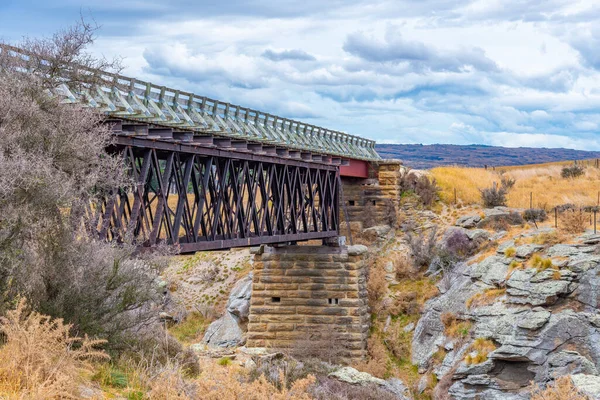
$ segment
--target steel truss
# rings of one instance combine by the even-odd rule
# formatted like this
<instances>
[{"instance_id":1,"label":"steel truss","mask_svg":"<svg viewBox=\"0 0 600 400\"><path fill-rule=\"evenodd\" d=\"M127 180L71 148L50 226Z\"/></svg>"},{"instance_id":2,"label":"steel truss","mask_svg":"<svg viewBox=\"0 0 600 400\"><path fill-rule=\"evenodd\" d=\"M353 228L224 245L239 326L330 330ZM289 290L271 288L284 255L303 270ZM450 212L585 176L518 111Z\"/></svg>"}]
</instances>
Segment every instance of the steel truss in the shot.
<instances>
[{"instance_id":1,"label":"steel truss","mask_svg":"<svg viewBox=\"0 0 600 400\"><path fill-rule=\"evenodd\" d=\"M338 193L339 171L336 166L274 157L257 156L251 153L237 153L198 147L186 148L145 139L121 138L121 144L115 148L123 155L125 164L135 183L133 187L116 190L95 208L91 229L100 239L119 242L128 238L143 246L152 246L158 243L179 244L182 252L188 252L325 238L337 236L339 227Z\"/></svg>"}]
</instances>

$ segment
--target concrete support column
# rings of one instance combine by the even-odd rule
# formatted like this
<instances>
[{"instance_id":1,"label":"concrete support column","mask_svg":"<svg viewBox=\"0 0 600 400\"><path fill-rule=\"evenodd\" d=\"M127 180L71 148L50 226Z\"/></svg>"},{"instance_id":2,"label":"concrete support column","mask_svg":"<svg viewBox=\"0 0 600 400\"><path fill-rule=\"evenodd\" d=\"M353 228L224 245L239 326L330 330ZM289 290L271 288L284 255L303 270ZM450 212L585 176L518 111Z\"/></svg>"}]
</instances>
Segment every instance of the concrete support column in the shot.
<instances>
[{"instance_id":1,"label":"concrete support column","mask_svg":"<svg viewBox=\"0 0 600 400\"><path fill-rule=\"evenodd\" d=\"M276 349L284 349L306 355L310 354L343 362L351 362L364 357L369 326L364 254L367 250L365 246L290 246L276 248L263 245L255 255L253 283L247 341L247 347L264 347Z\"/></svg>"}]
</instances>

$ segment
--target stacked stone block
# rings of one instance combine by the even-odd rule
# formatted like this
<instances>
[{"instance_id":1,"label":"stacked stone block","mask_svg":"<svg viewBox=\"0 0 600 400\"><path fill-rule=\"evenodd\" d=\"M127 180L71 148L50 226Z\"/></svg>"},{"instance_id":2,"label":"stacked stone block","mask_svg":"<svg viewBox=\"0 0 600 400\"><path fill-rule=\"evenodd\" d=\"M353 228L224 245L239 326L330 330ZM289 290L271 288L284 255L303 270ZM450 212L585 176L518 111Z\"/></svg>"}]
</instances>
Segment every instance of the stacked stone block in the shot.
<instances>
[{"instance_id":1,"label":"stacked stone block","mask_svg":"<svg viewBox=\"0 0 600 400\"><path fill-rule=\"evenodd\" d=\"M400 182L402 170L402 163L398 160L384 160L371 164L370 174L369 178L364 179L342 177L342 183L344 196L344 200L353 233L363 229L365 216L370 220L369 226L386 224L386 216L390 211L390 206L395 208L396 212L399 202L401 193L400 186ZM342 211L341 216L342 222L345 224L345 216ZM343 225L341 225L342 233L347 228Z\"/></svg>"},{"instance_id":2,"label":"stacked stone block","mask_svg":"<svg viewBox=\"0 0 600 400\"><path fill-rule=\"evenodd\" d=\"M252 292L247 341L247 347L263 347L275 349L288 349L294 351L316 351L334 355L338 361L350 362L364 357L369 324L364 255L366 248L362 246L339 247L317 246L289 246L277 248L263 246L255 256Z\"/></svg>"}]
</instances>

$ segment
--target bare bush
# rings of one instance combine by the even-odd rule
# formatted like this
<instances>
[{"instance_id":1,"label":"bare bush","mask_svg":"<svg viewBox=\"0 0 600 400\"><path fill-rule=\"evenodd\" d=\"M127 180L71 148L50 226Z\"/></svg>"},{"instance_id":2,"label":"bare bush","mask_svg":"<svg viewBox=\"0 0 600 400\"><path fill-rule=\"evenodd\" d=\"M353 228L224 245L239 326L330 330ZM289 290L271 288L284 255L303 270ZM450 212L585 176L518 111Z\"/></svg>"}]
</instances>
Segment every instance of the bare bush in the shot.
<instances>
[{"instance_id":1,"label":"bare bush","mask_svg":"<svg viewBox=\"0 0 600 400\"><path fill-rule=\"evenodd\" d=\"M371 308L375 308L379 300L384 297L387 291L388 284L385 278L385 270L380 266L374 262L370 266L368 271L367 286L367 290L369 302Z\"/></svg>"},{"instance_id":2,"label":"bare bush","mask_svg":"<svg viewBox=\"0 0 600 400\"><path fill-rule=\"evenodd\" d=\"M383 223L395 229L398 225L398 218L397 209L394 203L391 199L385 199L383 207Z\"/></svg>"},{"instance_id":3,"label":"bare bush","mask_svg":"<svg viewBox=\"0 0 600 400\"><path fill-rule=\"evenodd\" d=\"M514 179L503 175L501 178L501 187L508 191L513 188L516 183L516 180Z\"/></svg>"},{"instance_id":4,"label":"bare bush","mask_svg":"<svg viewBox=\"0 0 600 400\"><path fill-rule=\"evenodd\" d=\"M498 186L494 181L493 187L489 188L480 189L482 200L485 207L491 208L499 206L506 206L506 197L508 190L502 186Z\"/></svg>"},{"instance_id":5,"label":"bare bush","mask_svg":"<svg viewBox=\"0 0 600 400\"><path fill-rule=\"evenodd\" d=\"M567 179L573 179L582 176L585 172L585 170L583 166L579 165L575 163L571 166L566 166L562 168L561 173L561 177Z\"/></svg>"},{"instance_id":6,"label":"bare bush","mask_svg":"<svg viewBox=\"0 0 600 400\"><path fill-rule=\"evenodd\" d=\"M92 42L95 28L83 21L47 39L26 39L19 45L29 57L13 58L4 46L0 54L0 316L19 295L26 296L33 308L53 317L59 317L70 323L75 334L87 334L108 339L111 349L128 346L145 328L154 323L155 307L161 300L155 282L160 265L154 256L144 259L134 256L134 246L117 247L91 240L86 227L93 226L92 218L84 211L91 204L97 204L118 187L126 187L130 181L125 177L121 158L107 153L106 149L113 141L110 127L101 124L103 116L90 109L78 105L61 103L59 98L48 96L46 89L52 89L64 82L83 85L94 83L95 77L86 72L88 68L105 68L118 67L117 63L95 59L85 52L85 47ZM32 73L22 73L25 68Z\"/></svg>"},{"instance_id":7,"label":"bare bush","mask_svg":"<svg viewBox=\"0 0 600 400\"><path fill-rule=\"evenodd\" d=\"M479 225L479 227L492 229L496 231L505 231L511 228L509 226L521 225L525 222L522 217L518 212L511 211L510 213L487 217Z\"/></svg>"},{"instance_id":8,"label":"bare bush","mask_svg":"<svg viewBox=\"0 0 600 400\"><path fill-rule=\"evenodd\" d=\"M435 179L431 178L431 179L426 176L422 176L417 180L415 188L415 192L419 197L423 205L427 207L431 206L438 197L439 190L440 190Z\"/></svg>"},{"instance_id":9,"label":"bare bush","mask_svg":"<svg viewBox=\"0 0 600 400\"><path fill-rule=\"evenodd\" d=\"M407 172L401 176L400 185L402 192L413 192L418 196L422 204L427 207L431 206L437 199L440 190L435 179L424 175Z\"/></svg>"},{"instance_id":10,"label":"bare bush","mask_svg":"<svg viewBox=\"0 0 600 400\"><path fill-rule=\"evenodd\" d=\"M435 226L428 231L424 231L418 234L409 231L406 235L406 239L411 251L415 265L419 267L428 266L435 255L436 243L437 226Z\"/></svg>"},{"instance_id":11,"label":"bare bush","mask_svg":"<svg viewBox=\"0 0 600 400\"><path fill-rule=\"evenodd\" d=\"M476 248L476 244L471 240L469 238L466 233L458 229L453 229L444 239L444 249L447 254L445 254L446 258L450 257L458 259L463 259L472 254L472 253Z\"/></svg>"},{"instance_id":12,"label":"bare bush","mask_svg":"<svg viewBox=\"0 0 600 400\"><path fill-rule=\"evenodd\" d=\"M572 234L584 233L589 223L589 216L580 210L571 210L569 211L565 211L560 214L559 221L559 229L567 233Z\"/></svg>"},{"instance_id":13,"label":"bare bush","mask_svg":"<svg viewBox=\"0 0 600 400\"><path fill-rule=\"evenodd\" d=\"M318 381L309 392L318 400L353 400L357 399L366 400L393 400L398 398L397 396L375 385L369 385L365 386L348 384L329 378L321 378Z\"/></svg>"},{"instance_id":14,"label":"bare bush","mask_svg":"<svg viewBox=\"0 0 600 400\"><path fill-rule=\"evenodd\" d=\"M545 210L543 209L538 209L532 208L524 211L523 215L523 219L528 222L533 223L537 228L537 222L543 222L548 219L547 218L547 214Z\"/></svg>"},{"instance_id":15,"label":"bare bush","mask_svg":"<svg viewBox=\"0 0 600 400\"><path fill-rule=\"evenodd\" d=\"M24 53L27 57L14 57L10 51L13 47L0 43L0 70L11 72L16 72L25 70L36 76L39 85L44 89L56 89L62 82L78 89L84 86L88 87L102 83L101 76L93 71L97 70L118 73L122 70L121 59L117 58L112 60L93 56L84 50L93 43L99 26L82 18L76 24L58 31L49 38L40 39L26 37L18 46L19 52Z\"/></svg>"},{"instance_id":16,"label":"bare bush","mask_svg":"<svg viewBox=\"0 0 600 400\"><path fill-rule=\"evenodd\" d=\"M376 206L370 201L366 201L363 208L362 215L363 228L368 228L377 225L377 219Z\"/></svg>"}]
</instances>

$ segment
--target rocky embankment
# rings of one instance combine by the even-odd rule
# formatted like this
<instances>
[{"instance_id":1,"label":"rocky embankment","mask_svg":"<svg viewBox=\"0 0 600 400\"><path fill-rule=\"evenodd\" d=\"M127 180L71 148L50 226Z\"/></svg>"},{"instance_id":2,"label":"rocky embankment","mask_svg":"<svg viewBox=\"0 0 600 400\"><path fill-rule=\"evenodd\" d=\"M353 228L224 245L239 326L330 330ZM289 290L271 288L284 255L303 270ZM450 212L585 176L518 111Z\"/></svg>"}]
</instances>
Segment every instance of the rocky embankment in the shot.
<instances>
[{"instance_id":1,"label":"rocky embankment","mask_svg":"<svg viewBox=\"0 0 600 400\"><path fill-rule=\"evenodd\" d=\"M524 231L516 237L509 237L504 233L496 235L499 245L494 253L475 262L459 263L446 279L440 281L441 295L427 302L424 312L415 329L412 345L412 360L421 373L435 374L439 382L437 391L455 399L529 399L534 386L547 384L558 377L569 375L578 389L594 398L600 398L600 315L598 308L600 289L600 235L584 234L562 243L538 244L544 242L543 237L557 237L551 228L540 231L533 229ZM457 229L470 237L478 236L490 240L490 233L476 228L488 217L495 218L508 210L487 210L484 216L470 216L459 219Z\"/></svg>"}]
</instances>

